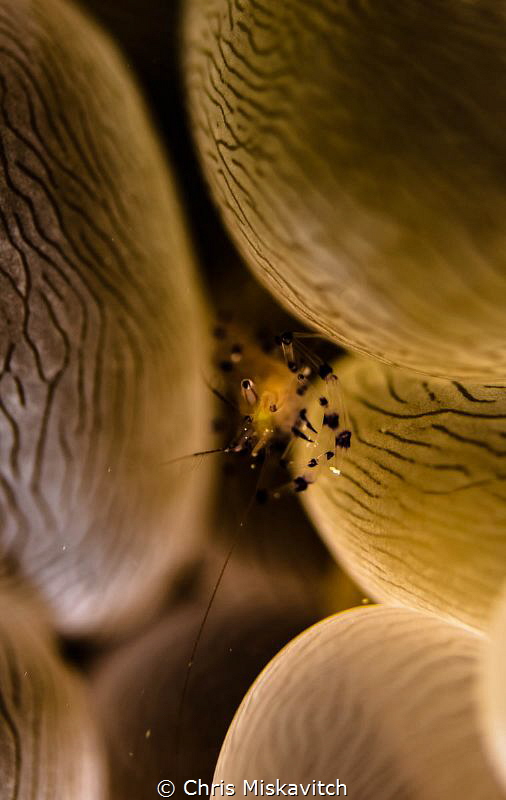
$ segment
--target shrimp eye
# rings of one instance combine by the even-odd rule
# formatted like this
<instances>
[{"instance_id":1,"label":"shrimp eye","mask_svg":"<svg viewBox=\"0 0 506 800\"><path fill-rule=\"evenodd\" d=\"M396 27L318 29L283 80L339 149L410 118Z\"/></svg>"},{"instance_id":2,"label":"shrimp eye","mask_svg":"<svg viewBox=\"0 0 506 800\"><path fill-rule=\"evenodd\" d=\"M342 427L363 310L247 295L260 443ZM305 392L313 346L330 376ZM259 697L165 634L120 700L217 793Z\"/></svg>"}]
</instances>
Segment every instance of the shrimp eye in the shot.
<instances>
[{"instance_id":1,"label":"shrimp eye","mask_svg":"<svg viewBox=\"0 0 506 800\"><path fill-rule=\"evenodd\" d=\"M241 382L241 388L243 397L249 405L253 406L257 402L258 398L257 394L255 390L253 381L249 379L243 379Z\"/></svg>"}]
</instances>

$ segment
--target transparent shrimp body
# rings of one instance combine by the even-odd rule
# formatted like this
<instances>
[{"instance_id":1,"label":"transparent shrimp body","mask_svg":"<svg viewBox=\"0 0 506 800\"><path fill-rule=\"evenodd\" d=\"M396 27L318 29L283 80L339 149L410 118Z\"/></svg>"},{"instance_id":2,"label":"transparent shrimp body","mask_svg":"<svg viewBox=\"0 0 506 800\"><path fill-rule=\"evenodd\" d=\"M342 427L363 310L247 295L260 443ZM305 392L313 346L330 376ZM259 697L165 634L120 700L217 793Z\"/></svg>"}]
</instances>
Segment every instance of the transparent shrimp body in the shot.
<instances>
[{"instance_id":1,"label":"transparent shrimp body","mask_svg":"<svg viewBox=\"0 0 506 800\"><path fill-rule=\"evenodd\" d=\"M265 499L270 495L278 497L281 489L288 488L300 493L316 480L321 469L328 468L336 475L340 474L340 458L350 446L351 436L339 381L332 368L303 345L296 334L286 333L277 338L279 357L265 352L256 343L240 344L241 338L237 332L226 358L220 361L224 371L232 373L235 387L240 386L239 410L242 418L238 433L226 451L231 452L249 451L253 459L280 444L286 445L279 463L288 468L294 477L288 484L273 491L262 490L261 495ZM305 396L313 379L318 384L320 413L317 418L309 419L305 403ZM295 441L300 445L294 449Z\"/></svg>"}]
</instances>

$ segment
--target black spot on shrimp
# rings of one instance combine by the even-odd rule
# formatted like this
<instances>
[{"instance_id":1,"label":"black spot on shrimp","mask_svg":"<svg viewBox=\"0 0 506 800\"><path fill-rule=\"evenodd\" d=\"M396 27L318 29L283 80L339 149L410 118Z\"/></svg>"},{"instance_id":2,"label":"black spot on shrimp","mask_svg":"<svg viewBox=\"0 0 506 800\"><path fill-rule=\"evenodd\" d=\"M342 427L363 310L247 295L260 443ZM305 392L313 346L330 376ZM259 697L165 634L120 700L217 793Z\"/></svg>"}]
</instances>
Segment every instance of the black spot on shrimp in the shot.
<instances>
[{"instance_id":1,"label":"black spot on shrimp","mask_svg":"<svg viewBox=\"0 0 506 800\"><path fill-rule=\"evenodd\" d=\"M307 418L307 409L303 408L299 413L299 416L301 420L305 423L310 430L315 433L319 433L316 429Z\"/></svg>"},{"instance_id":2,"label":"black spot on shrimp","mask_svg":"<svg viewBox=\"0 0 506 800\"><path fill-rule=\"evenodd\" d=\"M325 379L334 372L331 366L327 363L324 363L319 366L318 370L318 374L320 378L324 380Z\"/></svg>"},{"instance_id":3,"label":"black spot on shrimp","mask_svg":"<svg viewBox=\"0 0 506 800\"><path fill-rule=\"evenodd\" d=\"M298 427L293 426L291 429L292 434L297 438L303 439L304 440L308 442L314 443L314 440L307 436L304 432L297 428Z\"/></svg>"},{"instance_id":4,"label":"black spot on shrimp","mask_svg":"<svg viewBox=\"0 0 506 800\"><path fill-rule=\"evenodd\" d=\"M336 430L339 426L339 414L334 412L329 414L325 413L323 419L323 425L328 427L332 430Z\"/></svg>"},{"instance_id":5,"label":"black spot on shrimp","mask_svg":"<svg viewBox=\"0 0 506 800\"><path fill-rule=\"evenodd\" d=\"M352 437L351 431L345 430L336 436L335 442L337 446L341 448L346 450L350 448L351 444L351 435Z\"/></svg>"}]
</instances>

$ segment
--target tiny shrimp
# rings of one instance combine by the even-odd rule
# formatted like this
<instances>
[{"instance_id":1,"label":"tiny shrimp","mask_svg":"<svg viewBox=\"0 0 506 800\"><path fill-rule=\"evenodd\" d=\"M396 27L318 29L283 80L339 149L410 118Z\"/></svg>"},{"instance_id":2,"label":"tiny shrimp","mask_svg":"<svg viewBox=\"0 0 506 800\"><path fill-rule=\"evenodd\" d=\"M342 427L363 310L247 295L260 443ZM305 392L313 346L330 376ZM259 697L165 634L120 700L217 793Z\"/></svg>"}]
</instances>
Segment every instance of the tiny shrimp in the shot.
<instances>
[{"instance_id":1,"label":"tiny shrimp","mask_svg":"<svg viewBox=\"0 0 506 800\"><path fill-rule=\"evenodd\" d=\"M283 358L277 358L268 346L252 343L244 346L236 330L220 326L215 329L215 336L223 342L226 357L221 356L218 361L219 369L230 379L238 397L235 406L241 418L236 437L220 452L231 453L248 453L253 461L267 452L281 450L280 465L290 471L293 476L290 482L276 489L259 488L256 494L257 502L265 502L270 498L277 498L285 491L303 492L315 482L321 469L326 465L336 475L340 475L339 458L350 448L352 435L349 427L339 380L330 365L311 352L301 340L312 335L287 332L275 338L275 343L281 351ZM304 400L313 377L318 383L320 413L311 421ZM303 462L300 458L301 447L297 448L297 461L293 456L296 441L303 442L302 452L307 455ZM217 391L213 390L221 399L230 404L235 404Z\"/></svg>"}]
</instances>

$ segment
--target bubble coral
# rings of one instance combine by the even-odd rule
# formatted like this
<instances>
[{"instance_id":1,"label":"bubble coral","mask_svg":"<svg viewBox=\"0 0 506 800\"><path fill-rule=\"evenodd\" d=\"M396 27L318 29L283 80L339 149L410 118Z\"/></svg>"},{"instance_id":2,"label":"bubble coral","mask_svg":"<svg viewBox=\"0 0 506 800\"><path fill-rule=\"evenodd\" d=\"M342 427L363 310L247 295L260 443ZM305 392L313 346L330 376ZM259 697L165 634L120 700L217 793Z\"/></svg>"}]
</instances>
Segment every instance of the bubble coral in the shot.
<instances>
[{"instance_id":1,"label":"bubble coral","mask_svg":"<svg viewBox=\"0 0 506 800\"><path fill-rule=\"evenodd\" d=\"M246 796L243 781L283 782L306 785L314 780L335 784L337 779L346 785L348 796L368 800L398 799L430 800L443 797L453 800L466 796L475 800L505 797L489 769L482 742L474 687L484 644L481 636L421 612L385 606L351 610L320 622L292 641L264 670L246 696L227 735L215 773L215 783L223 780L239 787L237 796Z\"/></svg>"},{"instance_id":2,"label":"bubble coral","mask_svg":"<svg viewBox=\"0 0 506 800\"><path fill-rule=\"evenodd\" d=\"M201 486L202 510L206 481L204 468L197 481L162 466L164 453L187 452L205 444L208 404L199 369L206 345L203 303L181 212L168 168L135 83L116 49L101 30L70 4L61 0L4 0L0 3L2 152L0 220L3 229L0 280L0 438L3 552L52 604L57 627L72 635L119 633L151 611L165 584L196 552L201 534L195 491Z\"/></svg>"},{"instance_id":3,"label":"bubble coral","mask_svg":"<svg viewBox=\"0 0 506 800\"><path fill-rule=\"evenodd\" d=\"M504 308L506 299L505 192L506 145L502 133L506 103L504 50L505 18L500 2L447 0L344 4L329 0L314 3L207 0L187 0L185 73L195 135L203 167L227 227L251 269L279 300L307 324L347 347L395 364L439 376L480 381L505 377Z\"/></svg>"}]
</instances>

